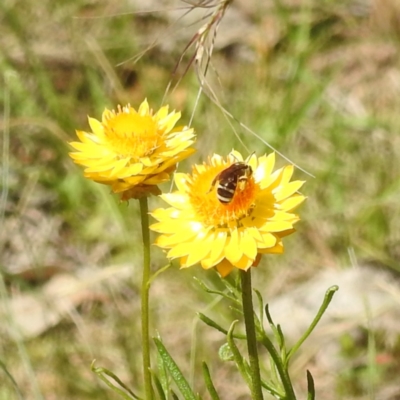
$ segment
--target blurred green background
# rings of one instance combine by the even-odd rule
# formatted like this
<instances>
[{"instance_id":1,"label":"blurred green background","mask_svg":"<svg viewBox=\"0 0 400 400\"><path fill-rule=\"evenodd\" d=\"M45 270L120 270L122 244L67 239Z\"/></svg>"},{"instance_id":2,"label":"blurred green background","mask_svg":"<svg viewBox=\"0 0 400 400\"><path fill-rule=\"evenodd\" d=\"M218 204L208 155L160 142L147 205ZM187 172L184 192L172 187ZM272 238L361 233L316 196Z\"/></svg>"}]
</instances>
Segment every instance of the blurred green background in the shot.
<instances>
[{"instance_id":1,"label":"blurred green background","mask_svg":"<svg viewBox=\"0 0 400 400\"><path fill-rule=\"evenodd\" d=\"M217 0L197 4L181 1L102 1L92 0L21 2L6 0L0 2L1 142L0 257L1 276L0 399L118 399L90 370L92 360L116 373L128 385L140 392L141 368L139 313L141 249L137 203L124 204L105 187L85 180L81 169L70 161L67 142L75 139L75 129L88 130L87 115L100 119L103 109L129 102L135 108L146 97L154 110L164 101L182 113L182 123L191 123L197 132L196 155L179 166L181 172L213 153L226 154L234 147L243 153L255 151L259 155L270 151L267 142L299 167L295 178L308 181L302 191L309 198L299 211L298 233L286 239L284 256L265 258L254 274L254 284L268 302L300 288L309 293L308 281L318 285L320 274L327 270L334 276L326 284L339 284L343 273L354 268L358 284L324 328L294 362L293 375L299 395L305 393L305 369L312 369L318 394L322 399L400 399L400 340L399 315L400 197L400 2L396 0L233 0L217 31L206 82L222 105L235 119L227 118L218 106L203 94L197 102L200 84L192 65L185 74L193 49L177 64L188 43L218 4ZM201 360L207 359L222 399L247 399L246 390L232 364L220 362L216 354L225 338L197 321L195 312L206 310L225 327L236 315L228 306L201 291L193 276L218 286L216 275L196 267L180 272L176 264L160 276L152 288L152 336L158 330L172 354L200 393L204 384L196 376ZM379 312L366 300L359 320L347 315L344 309L376 289L368 285L383 281L391 285L389 300ZM153 270L167 263L162 253L154 247ZM336 344L328 363L319 353L324 351L324 343ZM287 315L275 316L282 323L296 313L296 303ZM151 210L162 203L156 198L150 200ZM314 314L320 303L320 297L313 302ZM174 90L165 91L171 79ZM278 166L288 162L278 156ZM242 126L248 126L258 137Z\"/></svg>"}]
</instances>

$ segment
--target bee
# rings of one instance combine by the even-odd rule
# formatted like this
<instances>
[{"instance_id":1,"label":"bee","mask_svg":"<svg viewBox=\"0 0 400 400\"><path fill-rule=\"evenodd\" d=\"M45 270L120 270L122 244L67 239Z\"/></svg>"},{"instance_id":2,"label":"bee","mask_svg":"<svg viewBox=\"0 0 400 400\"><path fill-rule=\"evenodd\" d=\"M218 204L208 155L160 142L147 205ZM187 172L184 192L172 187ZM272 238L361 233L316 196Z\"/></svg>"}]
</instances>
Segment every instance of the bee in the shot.
<instances>
[{"instance_id":1,"label":"bee","mask_svg":"<svg viewBox=\"0 0 400 400\"><path fill-rule=\"evenodd\" d=\"M217 192L217 197L219 201L223 204L228 204L232 201L235 194L237 190L243 191L245 188L248 180L252 175L253 172L251 166L245 162L239 161L233 164L219 173L212 181L210 191L211 191L218 181Z\"/></svg>"}]
</instances>

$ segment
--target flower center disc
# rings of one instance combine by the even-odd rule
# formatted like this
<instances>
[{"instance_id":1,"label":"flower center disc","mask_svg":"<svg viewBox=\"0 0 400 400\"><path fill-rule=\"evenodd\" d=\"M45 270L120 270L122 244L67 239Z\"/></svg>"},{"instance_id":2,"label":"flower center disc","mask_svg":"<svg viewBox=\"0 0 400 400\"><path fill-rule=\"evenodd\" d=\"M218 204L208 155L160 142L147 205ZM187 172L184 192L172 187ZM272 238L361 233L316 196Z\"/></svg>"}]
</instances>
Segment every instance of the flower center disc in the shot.
<instances>
[{"instance_id":1,"label":"flower center disc","mask_svg":"<svg viewBox=\"0 0 400 400\"><path fill-rule=\"evenodd\" d=\"M140 116L136 114L125 112L121 112L104 122L105 134L110 145L117 154L124 157L128 156L137 159L151 154L157 147L159 137L156 124L151 116Z\"/></svg>"}]
</instances>

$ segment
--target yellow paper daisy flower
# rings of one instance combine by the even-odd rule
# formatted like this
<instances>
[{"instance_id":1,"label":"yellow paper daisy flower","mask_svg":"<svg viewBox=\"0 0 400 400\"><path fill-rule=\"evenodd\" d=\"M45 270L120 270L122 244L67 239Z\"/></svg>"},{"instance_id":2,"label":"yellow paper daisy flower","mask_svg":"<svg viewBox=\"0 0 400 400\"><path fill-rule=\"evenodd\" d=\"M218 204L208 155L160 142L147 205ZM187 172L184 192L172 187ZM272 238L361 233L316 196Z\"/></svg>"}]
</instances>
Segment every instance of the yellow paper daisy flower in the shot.
<instances>
[{"instance_id":1,"label":"yellow paper daisy flower","mask_svg":"<svg viewBox=\"0 0 400 400\"><path fill-rule=\"evenodd\" d=\"M206 269L215 267L223 277L228 275L234 267L244 270L257 265L262 254L279 254L283 252L282 238L294 232L293 226L300 218L292 211L306 199L298 192L304 181L290 181L294 168L291 164L273 172L275 161L275 153L257 158L254 154L245 162L240 153L233 151L226 159L218 155L213 155L207 162L193 167L192 174L175 173L175 181L178 191L160 196L172 207L164 209L160 207L151 214L158 222L152 225L151 229L161 234L156 241L157 246L168 250L167 256L171 259L179 258L181 267L186 268L198 263Z\"/></svg>"},{"instance_id":2,"label":"yellow paper daisy flower","mask_svg":"<svg viewBox=\"0 0 400 400\"><path fill-rule=\"evenodd\" d=\"M101 121L89 117L89 123L92 133L76 130L80 141L69 143L77 151L70 154L75 163L85 166L84 176L100 183L110 185L114 193L122 193L122 199L137 198L149 193L158 194L158 189L156 185L168 180L170 174L175 168L177 163L195 151L190 147L194 141L194 130L184 126L174 127L181 116L180 112L168 112L168 106L164 106L155 113L149 107L148 100L144 100L137 111L129 105L122 107L118 107L117 111L105 109Z\"/></svg>"}]
</instances>

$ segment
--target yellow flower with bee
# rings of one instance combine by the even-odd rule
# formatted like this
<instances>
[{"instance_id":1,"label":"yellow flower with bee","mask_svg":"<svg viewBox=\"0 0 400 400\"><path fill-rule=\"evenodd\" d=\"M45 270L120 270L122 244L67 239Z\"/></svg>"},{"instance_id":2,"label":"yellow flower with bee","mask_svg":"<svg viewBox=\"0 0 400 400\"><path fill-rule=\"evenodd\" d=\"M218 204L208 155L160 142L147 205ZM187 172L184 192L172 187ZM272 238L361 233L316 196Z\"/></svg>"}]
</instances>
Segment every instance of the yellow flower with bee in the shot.
<instances>
[{"instance_id":1,"label":"yellow flower with bee","mask_svg":"<svg viewBox=\"0 0 400 400\"><path fill-rule=\"evenodd\" d=\"M233 150L227 158L215 154L205 163L194 166L191 174L175 173L176 192L160 195L172 207L156 209L151 215L158 221L150 227L160 234L155 244L168 251L167 256L171 259L179 258L182 269L200 263L204 269L216 268L222 276L226 276L235 268L246 270L258 264L262 254L278 254L283 252L282 238L294 232L294 225L300 217L292 211L306 199L299 191L304 181L290 181L294 170L293 166L289 165L274 171L275 159L274 153L257 158L254 153L245 161L239 152Z\"/></svg>"}]
</instances>

